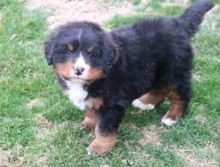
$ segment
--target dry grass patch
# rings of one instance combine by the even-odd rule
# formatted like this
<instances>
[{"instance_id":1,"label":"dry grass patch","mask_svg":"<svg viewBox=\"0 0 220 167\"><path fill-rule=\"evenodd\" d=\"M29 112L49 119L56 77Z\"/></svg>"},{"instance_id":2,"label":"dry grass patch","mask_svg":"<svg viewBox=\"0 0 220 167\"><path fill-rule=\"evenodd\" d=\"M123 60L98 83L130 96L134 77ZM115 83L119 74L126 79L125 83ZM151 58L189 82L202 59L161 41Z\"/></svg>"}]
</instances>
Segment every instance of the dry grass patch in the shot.
<instances>
[{"instance_id":1,"label":"dry grass patch","mask_svg":"<svg viewBox=\"0 0 220 167\"><path fill-rule=\"evenodd\" d=\"M174 6L186 6L190 3L189 2L188 0L166 0L162 5L163 7Z\"/></svg>"},{"instance_id":2,"label":"dry grass patch","mask_svg":"<svg viewBox=\"0 0 220 167\"><path fill-rule=\"evenodd\" d=\"M41 156L38 156L36 160L36 164L39 166L45 167L48 160L48 157L44 155L39 155Z\"/></svg>"},{"instance_id":3,"label":"dry grass patch","mask_svg":"<svg viewBox=\"0 0 220 167\"><path fill-rule=\"evenodd\" d=\"M205 143L204 149L208 152L216 153L220 151L217 145L211 142L206 142L208 143Z\"/></svg>"},{"instance_id":4,"label":"dry grass patch","mask_svg":"<svg viewBox=\"0 0 220 167\"><path fill-rule=\"evenodd\" d=\"M200 124L205 124L206 122L206 117L201 115L196 115L194 118L195 121Z\"/></svg>"},{"instance_id":5,"label":"dry grass patch","mask_svg":"<svg viewBox=\"0 0 220 167\"><path fill-rule=\"evenodd\" d=\"M206 27L207 27L208 30L212 31L216 31L217 27L217 24L216 19L213 18L217 15L216 14L220 9L220 5L216 4L215 4L214 8L208 12L207 13L205 16L207 18L211 18L209 19L204 19L204 22L202 24Z\"/></svg>"},{"instance_id":6,"label":"dry grass patch","mask_svg":"<svg viewBox=\"0 0 220 167\"><path fill-rule=\"evenodd\" d=\"M37 129L36 136L38 139L43 139L49 132L49 130L53 128L53 123L41 115L37 115L39 116L36 116L35 120L37 125Z\"/></svg>"},{"instance_id":7,"label":"dry grass patch","mask_svg":"<svg viewBox=\"0 0 220 167\"><path fill-rule=\"evenodd\" d=\"M15 145L12 149L8 151L9 161L10 162L9 166L12 167L18 167L23 166L26 161L27 161L25 155L30 151L29 149L31 148L27 147L23 147L22 145L16 144L18 145Z\"/></svg>"},{"instance_id":8,"label":"dry grass patch","mask_svg":"<svg viewBox=\"0 0 220 167\"><path fill-rule=\"evenodd\" d=\"M218 167L218 162L214 159L211 158L207 156L202 157L204 158L199 158L195 150L194 150L187 148L175 148L175 151L174 152L182 158L184 162L185 166L190 167ZM209 151L208 149L207 151Z\"/></svg>"},{"instance_id":9,"label":"dry grass patch","mask_svg":"<svg viewBox=\"0 0 220 167\"><path fill-rule=\"evenodd\" d=\"M213 132L220 135L220 124L216 125L212 128L212 130Z\"/></svg>"},{"instance_id":10,"label":"dry grass patch","mask_svg":"<svg viewBox=\"0 0 220 167\"><path fill-rule=\"evenodd\" d=\"M31 109L35 107L40 107L44 105L42 104L44 104L42 99L38 98L37 98L30 100L26 105L28 109Z\"/></svg>"},{"instance_id":11,"label":"dry grass patch","mask_svg":"<svg viewBox=\"0 0 220 167\"><path fill-rule=\"evenodd\" d=\"M118 14L123 15L127 15L134 11L133 6L131 2L125 1L121 4L120 5L120 6L113 3L112 5L105 4L102 0L84 0L80 1L74 0L70 1L64 0L30 0L26 3L26 7L30 10L41 8L48 11L53 11L51 16L49 16L47 20L49 28L49 29L53 29L58 26L70 21L80 21L84 20L91 21L101 24L105 21L109 20L109 19Z\"/></svg>"},{"instance_id":12,"label":"dry grass patch","mask_svg":"<svg viewBox=\"0 0 220 167\"><path fill-rule=\"evenodd\" d=\"M38 126L38 127L42 128L46 128L51 129L53 126L52 122L47 119L41 115L37 115L39 116L36 116L36 122Z\"/></svg>"},{"instance_id":13,"label":"dry grass patch","mask_svg":"<svg viewBox=\"0 0 220 167\"><path fill-rule=\"evenodd\" d=\"M142 130L143 138L140 139L139 142L141 145L151 144L158 145L162 144L160 142L159 136L163 128L164 127L158 127L155 125L151 125L150 127L146 128L145 128Z\"/></svg>"},{"instance_id":14,"label":"dry grass patch","mask_svg":"<svg viewBox=\"0 0 220 167\"><path fill-rule=\"evenodd\" d=\"M1 148L0 149L0 166L3 167L8 167L9 165L9 157L5 151Z\"/></svg>"}]
</instances>

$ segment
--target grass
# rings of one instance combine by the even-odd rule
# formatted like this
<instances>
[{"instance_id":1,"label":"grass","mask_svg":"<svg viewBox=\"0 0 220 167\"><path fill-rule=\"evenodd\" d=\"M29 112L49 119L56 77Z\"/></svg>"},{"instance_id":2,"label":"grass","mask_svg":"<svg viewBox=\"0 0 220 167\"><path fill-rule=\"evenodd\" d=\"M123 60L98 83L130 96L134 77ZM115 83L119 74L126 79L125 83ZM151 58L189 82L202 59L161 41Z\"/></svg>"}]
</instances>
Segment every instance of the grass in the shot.
<instances>
[{"instance_id":1,"label":"grass","mask_svg":"<svg viewBox=\"0 0 220 167\"><path fill-rule=\"evenodd\" d=\"M129 166L139 167L144 166L162 167L169 166L212 166L219 166L220 162L220 125L219 121L220 117L220 80L219 76L220 66L220 26L219 22L220 14L220 9L216 10L215 14L208 16L200 31L193 39L193 47L195 51L193 78L194 95L189 108L189 113L175 126L170 128L160 127L160 119L168 108L168 104L164 103L152 112L140 112L130 107L127 112L126 116L119 130L119 137L117 145L110 153L103 157L98 157L88 156L85 149L91 141L94 134L86 130L80 129L80 122L83 118L83 114L73 107L70 103L67 98L63 96L60 90L55 82L55 78L51 69L47 66L43 56L43 42L47 34L46 19L47 15L42 11L27 11L21 2L14 0L9 1L3 0L0 3L0 108L0 147L7 156L8 154L10 166L20 166L24 167L37 166L67 166L82 167L112 166L116 167ZM133 22L146 16L157 16L174 14L177 15L183 10L181 6L165 7L161 7L160 0L156 1L151 1L150 5L140 9L140 1L132 1L138 11L128 16L118 16L107 22L106 27L115 27ZM209 25L216 22L214 29ZM141 140L146 141L144 145Z\"/></svg>"}]
</instances>

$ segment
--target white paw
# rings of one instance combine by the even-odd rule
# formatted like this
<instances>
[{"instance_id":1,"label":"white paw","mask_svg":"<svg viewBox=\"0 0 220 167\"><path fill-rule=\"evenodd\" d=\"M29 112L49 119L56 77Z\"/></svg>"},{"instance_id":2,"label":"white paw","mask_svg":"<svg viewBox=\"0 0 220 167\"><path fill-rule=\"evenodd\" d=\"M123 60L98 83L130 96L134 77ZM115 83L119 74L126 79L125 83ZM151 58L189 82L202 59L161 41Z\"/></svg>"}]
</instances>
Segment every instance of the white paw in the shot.
<instances>
[{"instance_id":1,"label":"white paw","mask_svg":"<svg viewBox=\"0 0 220 167\"><path fill-rule=\"evenodd\" d=\"M86 148L87 152L87 155L92 156L98 156L99 154L95 152L89 147ZM101 155L101 154L100 153L100 155Z\"/></svg>"},{"instance_id":2,"label":"white paw","mask_svg":"<svg viewBox=\"0 0 220 167\"><path fill-rule=\"evenodd\" d=\"M145 104L138 99L136 99L132 102L132 106L133 106L142 110L152 110L156 107L155 106L154 104Z\"/></svg>"},{"instance_id":3,"label":"white paw","mask_svg":"<svg viewBox=\"0 0 220 167\"><path fill-rule=\"evenodd\" d=\"M177 120L173 120L165 115L162 119L161 122L163 124L169 127L173 125L177 122Z\"/></svg>"},{"instance_id":4,"label":"white paw","mask_svg":"<svg viewBox=\"0 0 220 167\"><path fill-rule=\"evenodd\" d=\"M88 146L87 149L86 147L87 153L88 155L92 155L92 153L89 148Z\"/></svg>"}]
</instances>

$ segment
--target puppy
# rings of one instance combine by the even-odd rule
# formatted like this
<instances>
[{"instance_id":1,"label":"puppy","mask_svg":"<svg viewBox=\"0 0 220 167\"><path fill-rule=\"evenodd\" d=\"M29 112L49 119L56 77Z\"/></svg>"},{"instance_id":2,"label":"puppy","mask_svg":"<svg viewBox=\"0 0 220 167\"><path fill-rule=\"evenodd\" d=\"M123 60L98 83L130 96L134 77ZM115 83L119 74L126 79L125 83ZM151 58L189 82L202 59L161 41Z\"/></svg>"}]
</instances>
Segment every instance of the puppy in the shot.
<instances>
[{"instance_id":1,"label":"puppy","mask_svg":"<svg viewBox=\"0 0 220 167\"><path fill-rule=\"evenodd\" d=\"M211 9L214 5L210 0L201 0L191 6L179 17L170 17L147 19L143 20L131 25L120 27L107 33L96 24L89 22L71 22L59 27L50 35L48 40L45 44L45 56L49 65L52 65L58 79L58 82L66 94L75 106L86 113L83 125L95 130L96 136L88 148L88 153L101 155L109 151L116 143L117 130L124 114L126 107L131 104L135 107L144 110L150 110L160 103L166 98L171 102L170 108L162 118L162 123L168 126L174 125L187 109L191 96L191 75L193 55L191 44L191 37L196 33L205 13Z\"/></svg>"}]
</instances>

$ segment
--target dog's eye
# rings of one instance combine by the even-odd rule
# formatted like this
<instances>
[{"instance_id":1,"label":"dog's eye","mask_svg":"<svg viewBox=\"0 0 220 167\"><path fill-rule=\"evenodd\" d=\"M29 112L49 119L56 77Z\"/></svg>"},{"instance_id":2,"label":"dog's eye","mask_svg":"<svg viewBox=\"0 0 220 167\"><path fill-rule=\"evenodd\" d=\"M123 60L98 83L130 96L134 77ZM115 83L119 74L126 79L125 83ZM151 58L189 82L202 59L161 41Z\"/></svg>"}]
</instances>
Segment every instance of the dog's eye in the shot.
<instances>
[{"instance_id":1,"label":"dog's eye","mask_svg":"<svg viewBox=\"0 0 220 167\"><path fill-rule=\"evenodd\" d=\"M76 46L72 44L67 44L68 53L74 52L76 48Z\"/></svg>"},{"instance_id":2,"label":"dog's eye","mask_svg":"<svg viewBox=\"0 0 220 167\"><path fill-rule=\"evenodd\" d=\"M87 51L89 53L91 53L95 51L96 47L94 46L92 46L88 48Z\"/></svg>"}]
</instances>

